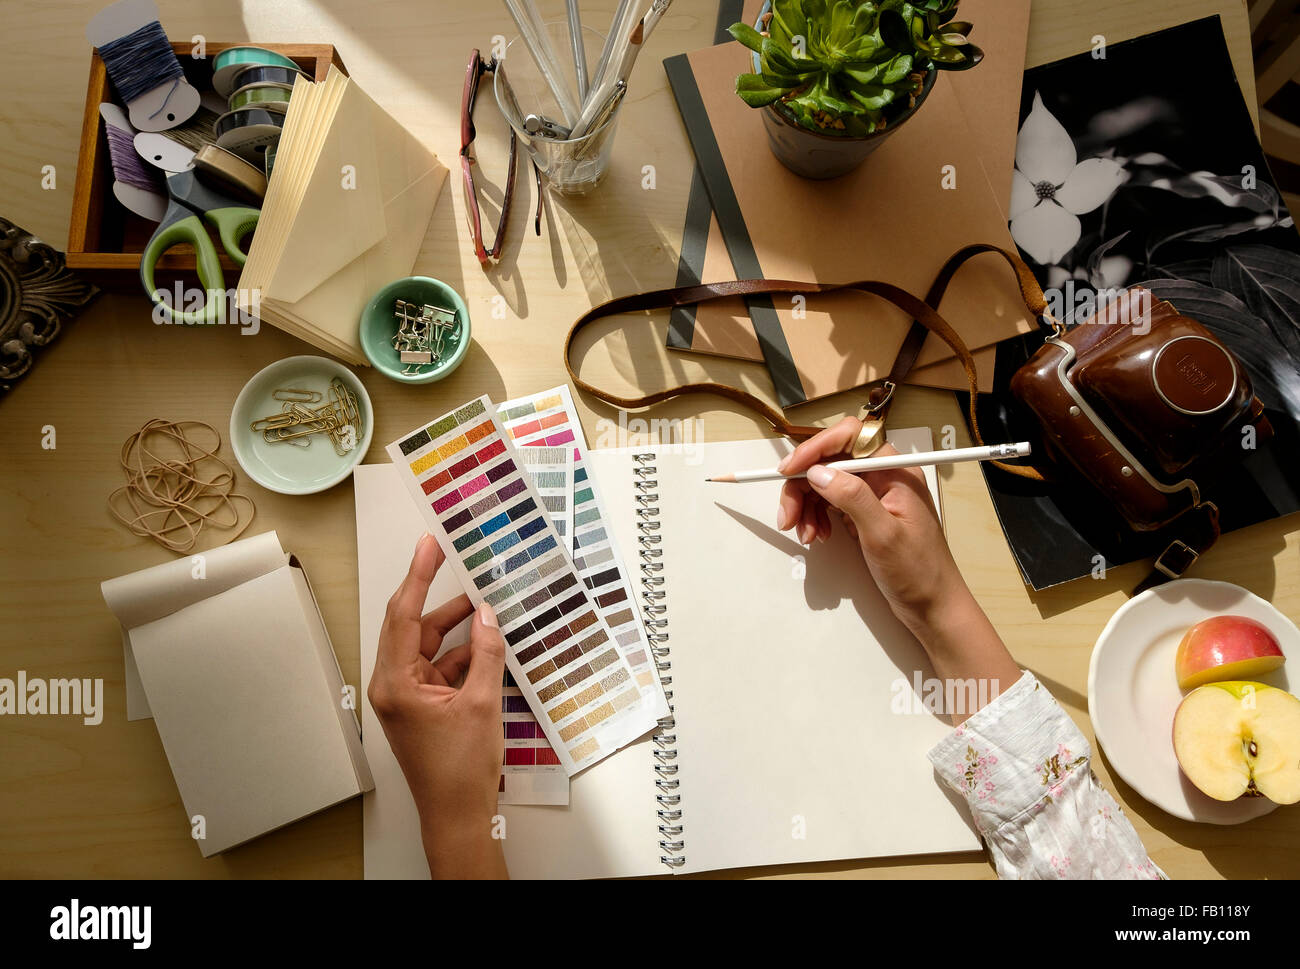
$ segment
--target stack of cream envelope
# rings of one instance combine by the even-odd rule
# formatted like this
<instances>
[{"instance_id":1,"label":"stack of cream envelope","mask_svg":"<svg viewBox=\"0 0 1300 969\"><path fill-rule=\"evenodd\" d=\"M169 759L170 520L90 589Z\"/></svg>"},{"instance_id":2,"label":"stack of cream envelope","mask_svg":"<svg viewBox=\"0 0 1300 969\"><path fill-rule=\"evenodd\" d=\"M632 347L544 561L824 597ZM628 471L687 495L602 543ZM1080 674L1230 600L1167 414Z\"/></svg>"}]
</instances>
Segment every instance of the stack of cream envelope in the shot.
<instances>
[{"instance_id":1,"label":"stack of cream envelope","mask_svg":"<svg viewBox=\"0 0 1300 969\"><path fill-rule=\"evenodd\" d=\"M411 273L447 174L446 169L415 137L372 101L352 79L333 68L320 83L296 79L260 218L239 284L240 309L354 365L367 364L359 340L359 319L369 299L386 284Z\"/></svg>"}]
</instances>

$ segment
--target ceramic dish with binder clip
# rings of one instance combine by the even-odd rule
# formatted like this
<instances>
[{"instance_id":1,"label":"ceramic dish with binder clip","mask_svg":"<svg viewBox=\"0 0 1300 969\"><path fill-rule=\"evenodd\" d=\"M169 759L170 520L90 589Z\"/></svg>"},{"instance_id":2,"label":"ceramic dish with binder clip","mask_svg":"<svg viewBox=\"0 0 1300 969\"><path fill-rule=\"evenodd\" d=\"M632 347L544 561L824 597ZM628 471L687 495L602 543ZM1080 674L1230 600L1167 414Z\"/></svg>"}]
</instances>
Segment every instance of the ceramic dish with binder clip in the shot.
<instances>
[{"instance_id":1,"label":"ceramic dish with binder clip","mask_svg":"<svg viewBox=\"0 0 1300 969\"><path fill-rule=\"evenodd\" d=\"M445 378L459 366L469 349L471 330L468 309L459 294L447 284L429 277L414 276L398 280L382 288L367 304L360 321L360 341L365 356L376 369L391 379L404 384L428 384Z\"/></svg>"},{"instance_id":2,"label":"ceramic dish with binder clip","mask_svg":"<svg viewBox=\"0 0 1300 969\"><path fill-rule=\"evenodd\" d=\"M1300 663L1300 629L1269 602L1233 584L1216 581L1183 578L1148 590L1128 601L1114 614L1099 637L1092 654L1088 685L1088 708L1098 742L1115 772L1143 798L1175 817L1196 822L1226 825L1242 823L1272 812L1278 805L1264 797L1242 797L1232 801L1215 801L1192 785L1180 769L1173 745L1173 717L1183 697L1175 671L1175 658L1180 640L1191 626L1212 616L1239 615L1261 623L1274 635L1288 663L1257 680L1292 693L1296 692L1287 671Z\"/></svg>"},{"instance_id":3,"label":"ceramic dish with binder clip","mask_svg":"<svg viewBox=\"0 0 1300 969\"><path fill-rule=\"evenodd\" d=\"M360 380L341 363L319 356L302 355L279 360L256 373L241 390L231 411L230 441L239 466L256 482L269 490L288 495L305 495L327 490L347 478L369 449L373 428L373 412L370 399Z\"/></svg>"}]
</instances>

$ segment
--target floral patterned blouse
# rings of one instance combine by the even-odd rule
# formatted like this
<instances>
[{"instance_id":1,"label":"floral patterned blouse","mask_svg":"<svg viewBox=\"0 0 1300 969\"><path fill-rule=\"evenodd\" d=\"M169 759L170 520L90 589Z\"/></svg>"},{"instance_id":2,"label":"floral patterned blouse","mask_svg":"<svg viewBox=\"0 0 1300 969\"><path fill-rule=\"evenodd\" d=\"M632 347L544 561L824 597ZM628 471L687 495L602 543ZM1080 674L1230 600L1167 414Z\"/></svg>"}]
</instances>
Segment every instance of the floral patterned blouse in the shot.
<instances>
[{"instance_id":1,"label":"floral patterned blouse","mask_svg":"<svg viewBox=\"0 0 1300 969\"><path fill-rule=\"evenodd\" d=\"M998 875L1003 878L1160 879L1166 876L1149 858L1137 834L1111 795L1101 787L1090 767L1091 749L1086 739L1046 688L1027 670L1014 685L968 719L928 753L942 780L965 798L992 857Z\"/></svg>"}]
</instances>

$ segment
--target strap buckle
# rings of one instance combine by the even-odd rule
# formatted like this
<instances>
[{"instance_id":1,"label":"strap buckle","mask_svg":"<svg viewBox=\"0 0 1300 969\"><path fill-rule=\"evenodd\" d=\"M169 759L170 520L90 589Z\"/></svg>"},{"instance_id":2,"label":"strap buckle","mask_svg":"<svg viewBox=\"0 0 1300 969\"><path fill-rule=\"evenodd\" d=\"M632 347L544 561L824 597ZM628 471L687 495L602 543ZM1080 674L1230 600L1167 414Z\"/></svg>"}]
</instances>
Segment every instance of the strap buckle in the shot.
<instances>
[{"instance_id":1,"label":"strap buckle","mask_svg":"<svg viewBox=\"0 0 1300 969\"><path fill-rule=\"evenodd\" d=\"M1171 579L1176 579L1182 576L1200 557L1200 553L1181 540L1173 540L1154 562L1154 569L1162 573Z\"/></svg>"},{"instance_id":2,"label":"strap buckle","mask_svg":"<svg viewBox=\"0 0 1300 969\"><path fill-rule=\"evenodd\" d=\"M875 399L876 392L874 389L869 396L868 401L862 408L862 419L875 418L888 406L896 390L896 384L887 378L877 390L883 389L883 395Z\"/></svg>"},{"instance_id":3,"label":"strap buckle","mask_svg":"<svg viewBox=\"0 0 1300 969\"><path fill-rule=\"evenodd\" d=\"M1045 324L1051 328L1052 332L1052 338L1059 340L1066 334L1067 330L1066 326L1051 313L1050 309L1045 308L1039 316L1040 324Z\"/></svg>"}]
</instances>

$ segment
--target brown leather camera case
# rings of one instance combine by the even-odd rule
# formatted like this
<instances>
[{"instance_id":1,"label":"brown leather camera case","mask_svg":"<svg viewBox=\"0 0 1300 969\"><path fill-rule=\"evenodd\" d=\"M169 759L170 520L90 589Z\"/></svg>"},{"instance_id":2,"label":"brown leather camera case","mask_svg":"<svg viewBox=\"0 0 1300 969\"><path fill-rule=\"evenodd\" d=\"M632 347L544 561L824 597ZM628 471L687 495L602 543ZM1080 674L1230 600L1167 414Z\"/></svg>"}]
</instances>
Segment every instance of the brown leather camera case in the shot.
<instances>
[{"instance_id":1,"label":"brown leather camera case","mask_svg":"<svg viewBox=\"0 0 1300 969\"><path fill-rule=\"evenodd\" d=\"M1053 463L1069 465L1107 498L1135 530L1160 529L1203 502L1201 482L1214 476L1217 462L1240 460L1246 449L1272 433L1243 364L1212 333L1165 301L1156 302L1149 290L1134 286L1080 325L1051 337L1012 378L1011 391L1038 417Z\"/></svg>"}]
</instances>

